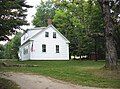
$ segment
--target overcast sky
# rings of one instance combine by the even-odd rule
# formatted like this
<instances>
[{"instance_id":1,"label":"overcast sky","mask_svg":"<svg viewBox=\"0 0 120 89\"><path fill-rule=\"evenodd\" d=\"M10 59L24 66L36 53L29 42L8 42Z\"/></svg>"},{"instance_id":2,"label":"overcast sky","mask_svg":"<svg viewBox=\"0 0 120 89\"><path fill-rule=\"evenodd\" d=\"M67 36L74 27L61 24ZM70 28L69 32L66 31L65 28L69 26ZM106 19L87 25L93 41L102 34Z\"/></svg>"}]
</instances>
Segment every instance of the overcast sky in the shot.
<instances>
[{"instance_id":1,"label":"overcast sky","mask_svg":"<svg viewBox=\"0 0 120 89\"><path fill-rule=\"evenodd\" d=\"M26 18L27 20L30 24L30 26L22 26L23 29L25 29L33 27L32 24L33 16L34 16L36 12L36 8L40 3L41 0L26 0L26 3L29 5L33 6L33 8L29 8L27 14L28 14ZM44 1L46 0L42 0Z\"/></svg>"}]
</instances>

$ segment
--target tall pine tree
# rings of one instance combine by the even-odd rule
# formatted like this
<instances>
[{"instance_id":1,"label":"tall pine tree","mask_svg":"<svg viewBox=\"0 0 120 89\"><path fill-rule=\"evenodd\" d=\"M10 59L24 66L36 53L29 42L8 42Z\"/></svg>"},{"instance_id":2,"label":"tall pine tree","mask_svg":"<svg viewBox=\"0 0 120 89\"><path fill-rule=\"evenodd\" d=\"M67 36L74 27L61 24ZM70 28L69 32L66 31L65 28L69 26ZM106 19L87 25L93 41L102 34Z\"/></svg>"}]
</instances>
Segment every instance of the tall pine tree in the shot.
<instances>
[{"instance_id":1,"label":"tall pine tree","mask_svg":"<svg viewBox=\"0 0 120 89\"><path fill-rule=\"evenodd\" d=\"M20 26L25 25L27 25L28 24L26 20L25 21L25 17L28 15L24 13L27 12L27 8L31 8L32 6L26 4L25 0L0 0L0 41L5 40L9 40L8 36L13 34L16 33L16 29L20 29Z\"/></svg>"}]
</instances>

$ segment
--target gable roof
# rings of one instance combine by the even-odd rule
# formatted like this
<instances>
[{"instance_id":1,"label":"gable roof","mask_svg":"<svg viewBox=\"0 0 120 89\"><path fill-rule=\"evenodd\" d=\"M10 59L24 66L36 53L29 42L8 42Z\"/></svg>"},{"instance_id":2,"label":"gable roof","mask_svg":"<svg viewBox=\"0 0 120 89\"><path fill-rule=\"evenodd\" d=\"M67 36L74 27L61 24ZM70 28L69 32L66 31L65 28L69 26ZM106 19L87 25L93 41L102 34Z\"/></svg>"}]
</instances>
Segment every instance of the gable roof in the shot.
<instances>
[{"instance_id":1,"label":"gable roof","mask_svg":"<svg viewBox=\"0 0 120 89\"><path fill-rule=\"evenodd\" d=\"M40 31L48 27L34 27L36 28L31 28L23 31L25 32L22 34L22 36L29 31L34 30L39 30Z\"/></svg>"},{"instance_id":2,"label":"gable roof","mask_svg":"<svg viewBox=\"0 0 120 89\"><path fill-rule=\"evenodd\" d=\"M57 32L58 32L59 35L65 40L66 40L67 43L70 43L70 41L58 31L52 24L50 25L47 26L49 27L44 28L44 30L39 31L39 32L30 38L31 39L37 36L41 33L43 32L50 27L51 27Z\"/></svg>"},{"instance_id":3,"label":"gable roof","mask_svg":"<svg viewBox=\"0 0 120 89\"><path fill-rule=\"evenodd\" d=\"M29 29L25 32L28 32L30 30L39 30L39 32L38 32L26 40L22 45L23 45L32 40L33 42L32 38L36 37L37 36L41 33L48 29L50 27L52 27L64 40L68 43L70 43L70 41L64 36L51 24L51 25L46 26L48 27L38 27L30 29ZM23 35L25 34L24 32Z\"/></svg>"},{"instance_id":4,"label":"gable roof","mask_svg":"<svg viewBox=\"0 0 120 89\"><path fill-rule=\"evenodd\" d=\"M63 37L69 44L70 42L70 41L58 31L53 25L48 25L50 26L62 36L60 37Z\"/></svg>"}]
</instances>

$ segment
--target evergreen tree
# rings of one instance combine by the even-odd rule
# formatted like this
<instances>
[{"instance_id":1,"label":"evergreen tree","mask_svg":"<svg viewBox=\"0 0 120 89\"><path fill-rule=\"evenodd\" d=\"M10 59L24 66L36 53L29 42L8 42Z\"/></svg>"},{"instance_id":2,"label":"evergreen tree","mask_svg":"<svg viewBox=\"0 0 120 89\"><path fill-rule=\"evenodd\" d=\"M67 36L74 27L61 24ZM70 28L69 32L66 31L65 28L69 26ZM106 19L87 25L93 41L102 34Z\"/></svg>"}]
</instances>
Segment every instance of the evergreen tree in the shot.
<instances>
[{"instance_id":1,"label":"evergreen tree","mask_svg":"<svg viewBox=\"0 0 120 89\"><path fill-rule=\"evenodd\" d=\"M27 12L27 8L28 8L32 7L28 5L27 6L25 0L0 0L0 41L5 40L9 40L8 36L13 34L16 33L16 29L20 29L20 26L25 25L27 25L28 24L26 20L25 19L25 18L27 14L24 13Z\"/></svg>"}]
</instances>

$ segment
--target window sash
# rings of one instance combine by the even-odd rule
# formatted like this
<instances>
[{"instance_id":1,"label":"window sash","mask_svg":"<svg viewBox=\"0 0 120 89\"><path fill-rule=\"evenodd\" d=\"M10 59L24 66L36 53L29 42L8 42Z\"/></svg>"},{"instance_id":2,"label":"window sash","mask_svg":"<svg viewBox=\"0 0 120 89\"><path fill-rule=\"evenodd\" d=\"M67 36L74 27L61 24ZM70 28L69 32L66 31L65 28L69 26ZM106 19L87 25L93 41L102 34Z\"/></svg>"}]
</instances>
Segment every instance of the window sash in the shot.
<instances>
[{"instance_id":1,"label":"window sash","mask_svg":"<svg viewBox=\"0 0 120 89\"><path fill-rule=\"evenodd\" d=\"M49 32L45 32L45 37L49 37Z\"/></svg>"},{"instance_id":2,"label":"window sash","mask_svg":"<svg viewBox=\"0 0 120 89\"><path fill-rule=\"evenodd\" d=\"M59 53L59 45L56 45L56 53Z\"/></svg>"},{"instance_id":3,"label":"window sash","mask_svg":"<svg viewBox=\"0 0 120 89\"><path fill-rule=\"evenodd\" d=\"M53 38L56 38L56 32L53 32Z\"/></svg>"},{"instance_id":4,"label":"window sash","mask_svg":"<svg viewBox=\"0 0 120 89\"><path fill-rule=\"evenodd\" d=\"M28 54L28 48L24 48L23 51L24 56L26 54Z\"/></svg>"},{"instance_id":5,"label":"window sash","mask_svg":"<svg viewBox=\"0 0 120 89\"><path fill-rule=\"evenodd\" d=\"M46 52L46 45L44 43L42 46L42 52Z\"/></svg>"}]
</instances>

